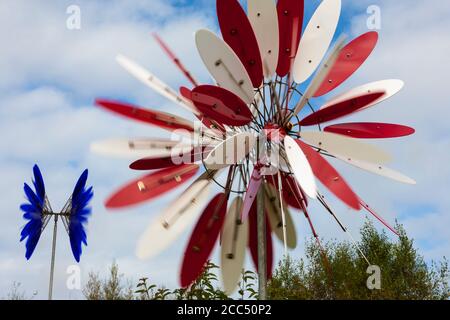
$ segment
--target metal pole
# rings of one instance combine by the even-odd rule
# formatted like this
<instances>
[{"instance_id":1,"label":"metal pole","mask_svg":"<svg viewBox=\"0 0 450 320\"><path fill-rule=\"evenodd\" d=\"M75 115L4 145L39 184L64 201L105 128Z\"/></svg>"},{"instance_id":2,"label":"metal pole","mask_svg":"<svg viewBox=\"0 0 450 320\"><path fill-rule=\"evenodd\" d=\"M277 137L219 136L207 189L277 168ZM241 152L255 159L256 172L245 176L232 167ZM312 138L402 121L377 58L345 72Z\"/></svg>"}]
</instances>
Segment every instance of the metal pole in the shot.
<instances>
[{"instance_id":1,"label":"metal pole","mask_svg":"<svg viewBox=\"0 0 450 320\"><path fill-rule=\"evenodd\" d=\"M266 254L267 250L266 227L266 219L264 205L264 192L260 191L257 196L257 227L258 249L258 273L259 295L259 300L267 300L267 258Z\"/></svg>"},{"instance_id":2,"label":"metal pole","mask_svg":"<svg viewBox=\"0 0 450 320\"><path fill-rule=\"evenodd\" d=\"M55 263L56 247L57 231L58 215L55 215L54 224L53 237L52 252L51 265L50 274L49 287L49 291L48 300L52 300L53 290L53 285L54 271Z\"/></svg>"},{"instance_id":3,"label":"metal pole","mask_svg":"<svg viewBox=\"0 0 450 320\"><path fill-rule=\"evenodd\" d=\"M282 217L283 232L284 252L286 258L288 254L287 237L287 232L286 215L284 210L283 195L283 189L281 175L280 170L278 173L279 198L280 200L280 206Z\"/></svg>"}]
</instances>

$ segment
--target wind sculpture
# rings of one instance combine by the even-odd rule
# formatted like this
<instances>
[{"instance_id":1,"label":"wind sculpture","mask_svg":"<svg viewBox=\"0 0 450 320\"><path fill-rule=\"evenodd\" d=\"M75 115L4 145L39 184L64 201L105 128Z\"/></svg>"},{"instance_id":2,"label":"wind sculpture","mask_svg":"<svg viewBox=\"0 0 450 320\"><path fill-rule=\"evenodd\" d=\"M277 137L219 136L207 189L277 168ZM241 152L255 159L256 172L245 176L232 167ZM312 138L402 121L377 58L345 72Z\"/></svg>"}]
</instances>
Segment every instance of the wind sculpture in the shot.
<instances>
[{"instance_id":1,"label":"wind sculpture","mask_svg":"<svg viewBox=\"0 0 450 320\"><path fill-rule=\"evenodd\" d=\"M395 124L361 122L324 125L375 106L399 92L404 84L399 80L386 80L365 84L330 99L319 108L315 106L317 99L337 88L363 64L376 46L378 33L368 32L347 43L343 35L333 42L341 11L341 0L323 0L303 31L304 0L248 0L247 15L237 0L217 0L217 14L223 40L209 30L200 30L194 35L198 52L215 82L211 85L200 84L161 38L155 35L156 40L192 85L192 89L181 87L178 93L141 66L120 54L117 60L129 73L167 99L193 113L201 125L178 116L115 101L98 99L96 105L116 114L179 134L179 141L158 139L120 140L100 142L93 145L93 151L116 155L130 155L138 160L131 164L130 169L151 172L131 182L112 195L106 202L106 207L113 209L123 208L155 199L188 182L201 170L202 174L153 222L138 242L137 255L141 258L153 257L175 242L192 223L197 222L185 251L180 274L181 286L188 287L200 275L219 238L221 247L221 270L225 291L232 294L238 283L248 245L259 274L260 298L265 298L265 280L271 275L273 260L272 234L281 240L286 248L296 248L297 240L290 208L302 211L320 248L320 242L308 208L308 200L317 200L349 236L348 229L343 225L318 187L317 180L338 199L354 210L366 210L393 232L397 232L356 194L327 159L334 159L364 170L407 184L416 184L413 180L385 166L391 159L390 154L362 140L396 138L413 134L415 129ZM210 192L215 184L222 190L211 199Z\"/></svg>"},{"instance_id":2,"label":"wind sculpture","mask_svg":"<svg viewBox=\"0 0 450 320\"><path fill-rule=\"evenodd\" d=\"M77 183L71 196L60 212L54 212L46 195L44 180L39 168L36 164L33 169L34 177L33 183L35 191L26 183L24 185L24 190L27 202L21 205L20 209L24 212L23 218L28 221L22 230L20 242L26 240L26 252L25 256L28 261L31 258L43 232L52 219L54 220L51 267L49 285L49 300L52 300L54 270L55 262L57 230L57 225L60 217L69 236L72 252L76 261L80 263L80 259L82 252L82 244L87 245L87 236L85 226L91 213L91 209L89 203L93 196L93 187L86 188L86 184L88 176L88 170L84 171Z\"/></svg>"}]
</instances>

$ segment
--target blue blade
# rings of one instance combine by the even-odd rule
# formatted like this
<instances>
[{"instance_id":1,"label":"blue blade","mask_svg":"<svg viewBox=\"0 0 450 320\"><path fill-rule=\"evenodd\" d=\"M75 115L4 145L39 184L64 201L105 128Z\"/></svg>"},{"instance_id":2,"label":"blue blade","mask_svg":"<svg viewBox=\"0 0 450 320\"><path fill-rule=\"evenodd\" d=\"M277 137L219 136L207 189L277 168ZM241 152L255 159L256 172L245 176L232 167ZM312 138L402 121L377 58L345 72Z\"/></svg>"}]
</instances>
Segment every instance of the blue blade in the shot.
<instances>
[{"instance_id":1,"label":"blue blade","mask_svg":"<svg viewBox=\"0 0 450 320\"><path fill-rule=\"evenodd\" d=\"M26 250L25 256L29 261L39 241L41 235L43 224L43 209L45 198L45 189L43 179L39 169L36 165L33 169L34 175L34 180L33 182L36 190L36 194L26 182L24 185L24 192L29 203L22 204L20 208L24 213L23 218L28 221L21 231L21 236L20 240L21 242L27 239L25 244Z\"/></svg>"},{"instance_id":2,"label":"blue blade","mask_svg":"<svg viewBox=\"0 0 450 320\"><path fill-rule=\"evenodd\" d=\"M71 247L74 257L77 262L80 262L80 258L82 253L82 244L87 245L87 236L84 224L86 224L91 213L91 210L88 206L93 196L93 188L86 189L86 184L88 176L88 170L85 170L79 179L74 189L72 196L72 208L69 220L69 235Z\"/></svg>"},{"instance_id":3,"label":"blue blade","mask_svg":"<svg viewBox=\"0 0 450 320\"><path fill-rule=\"evenodd\" d=\"M43 206L40 200L34 192L26 182L24 185L24 191L27 198L31 205L35 206L37 210L38 209L42 209Z\"/></svg>"},{"instance_id":4,"label":"blue blade","mask_svg":"<svg viewBox=\"0 0 450 320\"><path fill-rule=\"evenodd\" d=\"M32 205L27 203L26 204L22 204L20 208L22 210L20 211L27 212L34 212L36 208Z\"/></svg>"},{"instance_id":5,"label":"blue blade","mask_svg":"<svg viewBox=\"0 0 450 320\"><path fill-rule=\"evenodd\" d=\"M22 230L21 234L21 238L20 240L21 242L27 239L26 244L26 255L25 255L28 261L30 259L36 247L41 235L42 227L42 221L39 217L39 219L35 219L33 218L26 224Z\"/></svg>"},{"instance_id":6,"label":"blue blade","mask_svg":"<svg viewBox=\"0 0 450 320\"><path fill-rule=\"evenodd\" d=\"M25 256L27 260L29 260L34 252L35 249L39 241L41 233L37 233L32 236L29 237L26 243L26 252Z\"/></svg>"},{"instance_id":7,"label":"blue blade","mask_svg":"<svg viewBox=\"0 0 450 320\"><path fill-rule=\"evenodd\" d=\"M85 170L81 176L80 177L75 187L73 192L73 196L78 197L80 193L84 190L87 181L88 175L88 170Z\"/></svg>"},{"instance_id":8,"label":"blue blade","mask_svg":"<svg viewBox=\"0 0 450 320\"><path fill-rule=\"evenodd\" d=\"M42 204L44 203L45 197L45 187L43 178L40 170L38 166L36 164L33 169L34 175L34 184L38 198L40 199Z\"/></svg>"}]
</instances>

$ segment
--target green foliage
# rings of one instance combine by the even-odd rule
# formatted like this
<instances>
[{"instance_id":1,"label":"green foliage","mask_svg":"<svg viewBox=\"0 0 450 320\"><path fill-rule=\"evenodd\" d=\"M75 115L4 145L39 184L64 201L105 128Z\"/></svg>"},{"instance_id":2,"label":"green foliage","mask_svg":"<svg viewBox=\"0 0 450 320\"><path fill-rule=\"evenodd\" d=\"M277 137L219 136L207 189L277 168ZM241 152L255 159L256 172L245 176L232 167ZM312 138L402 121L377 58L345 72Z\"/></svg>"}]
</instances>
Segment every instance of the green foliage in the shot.
<instances>
[{"instance_id":1,"label":"green foliage","mask_svg":"<svg viewBox=\"0 0 450 320\"><path fill-rule=\"evenodd\" d=\"M241 301L247 298L250 299L255 299L255 300L259 299L258 291L256 287L257 281L257 276L254 272L250 271L242 270L241 279L239 283L239 288L238 293L240 297Z\"/></svg>"},{"instance_id":2,"label":"green foliage","mask_svg":"<svg viewBox=\"0 0 450 320\"><path fill-rule=\"evenodd\" d=\"M370 290L367 286L367 280L370 275L367 271L368 265L355 246L347 242L339 243L333 242L327 243L324 248L328 263L324 263L323 255L312 240L307 243L306 250L306 259L295 262L289 257L280 262L272 280L269 284L268 291L271 299L334 300L350 299L355 300L438 300L450 298L448 282L450 275L446 259L438 265L433 263L429 267L414 247L413 241L407 237L405 231L401 226L397 226L397 230L400 235L398 242L391 242L385 232L378 232L371 223L367 223L361 231L361 240L358 245L371 264L381 267L381 290Z\"/></svg>"},{"instance_id":3,"label":"green foliage","mask_svg":"<svg viewBox=\"0 0 450 320\"><path fill-rule=\"evenodd\" d=\"M171 292L171 291L165 288L157 288L157 286L153 284L149 284L148 282L148 278L141 278L137 286L137 290L135 292L141 300L165 300L170 296Z\"/></svg>"},{"instance_id":4,"label":"green foliage","mask_svg":"<svg viewBox=\"0 0 450 320\"><path fill-rule=\"evenodd\" d=\"M87 283L83 290L83 294L87 300L131 300L135 299L131 284L123 284L123 275L119 273L119 269L117 264L113 262L107 279L100 279L98 273L89 272L89 278Z\"/></svg>"},{"instance_id":5,"label":"green foliage","mask_svg":"<svg viewBox=\"0 0 450 320\"><path fill-rule=\"evenodd\" d=\"M188 288L184 289L178 289L174 291L177 300L225 300L229 299L225 293L216 286L219 282L217 276L214 271L220 268L212 262L208 261L201 276Z\"/></svg>"},{"instance_id":6,"label":"green foliage","mask_svg":"<svg viewBox=\"0 0 450 320\"><path fill-rule=\"evenodd\" d=\"M446 258L440 263L427 264L414 247L414 242L408 238L405 231L401 226L397 226L397 230L400 235L398 241L392 242L385 232L379 232L368 222L361 230L361 239L356 246L347 242L329 242L324 245L324 254L320 251L312 238L306 243L305 258L298 261L288 257L280 262L268 286L269 299L278 300L378 300L382 299L417 300L445 300L450 298L449 279L450 273ZM119 272L117 264L113 263L108 279L102 279L95 273L89 274L89 280L83 292L86 298L90 300L223 300L231 299L220 288L220 282L217 277L218 266L208 261L202 274L190 287L171 290L150 283L148 278L141 278L134 293L130 284L124 284L123 276ZM254 272L243 270L237 294L240 299L258 299L257 276ZM366 282L370 276L367 272L368 264L359 252L358 247L373 265L379 266L381 271L381 290L369 290Z\"/></svg>"}]
</instances>

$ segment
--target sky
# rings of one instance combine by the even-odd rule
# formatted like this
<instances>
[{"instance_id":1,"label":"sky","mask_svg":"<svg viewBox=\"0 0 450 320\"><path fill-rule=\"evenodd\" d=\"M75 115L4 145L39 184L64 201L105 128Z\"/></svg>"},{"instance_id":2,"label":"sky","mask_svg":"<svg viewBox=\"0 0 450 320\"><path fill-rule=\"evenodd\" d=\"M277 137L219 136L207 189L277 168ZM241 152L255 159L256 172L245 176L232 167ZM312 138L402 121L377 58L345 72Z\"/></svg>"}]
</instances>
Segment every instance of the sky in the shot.
<instances>
[{"instance_id":1,"label":"sky","mask_svg":"<svg viewBox=\"0 0 450 320\"><path fill-rule=\"evenodd\" d=\"M47 294L51 241L51 228L45 231L31 260L26 262L24 245L19 242L20 229L25 223L18 208L24 199L22 192L23 182L31 180L32 166L38 162L44 174L49 198L54 209L62 207L68 198L78 177L86 167L90 170L89 183L95 186L93 213L89 223L89 246L85 248L79 265L83 284L91 270L105 274L111 262L116 261L124 274L133 281L146 275L153 282L173 288L177 286L179 267L189 232L183 235L178 243L150 261L140 261L134 254L137 240L148 224L181 192L183 188L154 202L127 210L108 212L104 207L103 202L111 192L139 175L127 169L131 159L113 159L92 154L89 147L93 141L111 138L142 137L168 137L166 133L158 129L118 118L95 108L92 102L98 97L114 98L192 118L187 112L158 96L126 73L115 63L115 55L122 53L139 62L174 88L188 84L152 39L151 32L158 32L202 83L210 83L211 79L202 63L195 46L194 32L204 27L218 32L214 1L113 0L106 2L98 0L61 1L41 0L5 0L0 2L0 38L4 42L0 51L0 184L1 205L0 215L2 230L0 234L0 298L6 297L14 282L19 282L29 297L36 292L36 299L45 299ZM405 186L333 162L363 199L374 207L389 221L402 223L428 262L441 259L450 253L450 186L450 147L448 93L446 76L450 73L448 31L450 27L450 4L437 0L343 0L343 10L338 30L353 38L367 31L368 7L375 4L381 8L381 26L378 46L363 67L348 81L324 100L359 85L379 80L394 78L405 80L405 88L398 95L376 107L346 119L350 121L371 121L400 123L414 127L418 133L405 139L375 142L393 154L396 160L392 166L417 180L417 186ZM55 297L59 299L83 299L80 290L69 290L66 285L68 267L74 265L67 235L61 227L58 237L55 283ZM327 240L345 238L335 224L318 205L312 205L310 210L320 236ZM366 216L333 201L334 209L356 235ZM304 218L293 211L299 238L299 246L291 255L301 258L305 240L311 234ZM69 30L66 25L67 7L77 5L81 10L81 30ZM307 0L306 21L321 1ZM283 248L277 244L278 260ZM213 261L218 263L218 254L214 252Z\"/></svg>"}]
</instances>

